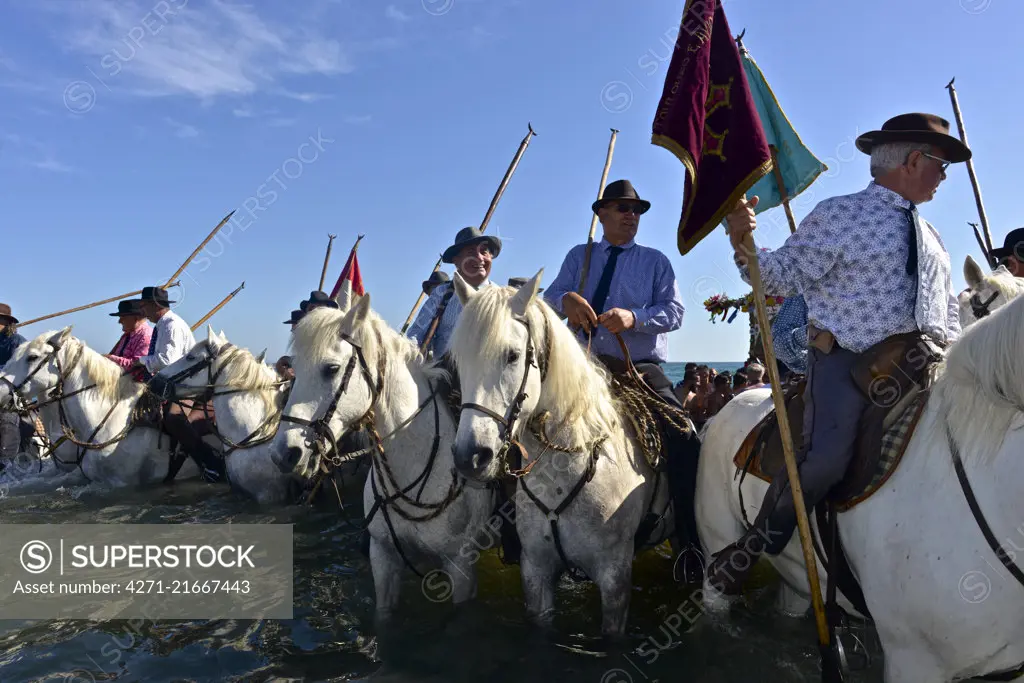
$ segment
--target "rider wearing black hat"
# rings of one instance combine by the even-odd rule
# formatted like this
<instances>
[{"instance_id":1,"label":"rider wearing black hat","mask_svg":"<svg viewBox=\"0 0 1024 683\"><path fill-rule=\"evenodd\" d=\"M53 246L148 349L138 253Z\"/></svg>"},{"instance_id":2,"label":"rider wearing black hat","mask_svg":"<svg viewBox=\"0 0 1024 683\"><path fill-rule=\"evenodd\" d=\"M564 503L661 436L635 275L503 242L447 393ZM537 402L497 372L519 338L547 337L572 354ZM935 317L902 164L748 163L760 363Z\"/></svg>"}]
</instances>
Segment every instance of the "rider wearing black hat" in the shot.
<instances>
[{"instance_id":1,"label":"rider wearing black hat","mask_svg":"<svg viewBox=\"0 0 1024 683\"><path fill-rule=\"evenodd\" d=\"M1006 237L1002 248L992 250L991 255L999 264L1005 267L1013 275L1017 277L1024 277L1024 228L1019 228L1009 232Z\"/></svg>"}]
</instances>

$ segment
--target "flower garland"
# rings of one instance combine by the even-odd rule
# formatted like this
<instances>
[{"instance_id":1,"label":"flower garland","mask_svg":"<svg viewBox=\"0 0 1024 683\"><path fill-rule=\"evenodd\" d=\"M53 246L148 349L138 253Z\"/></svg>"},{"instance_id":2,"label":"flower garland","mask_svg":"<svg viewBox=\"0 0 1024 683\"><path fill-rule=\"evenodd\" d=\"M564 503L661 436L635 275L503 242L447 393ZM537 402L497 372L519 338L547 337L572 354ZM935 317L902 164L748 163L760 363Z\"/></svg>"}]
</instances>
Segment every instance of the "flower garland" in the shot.
<instances>
[{"instance_id":1,"label":"flower garland","mask_svg":"<svg viewBox=\"0 0 1024 683\"><path fill-rule=\"evenodd\" d=\"M720 315L726 322L731 323L739 312L749 312L753 303L753 292L736 299L729 298L724 294L717 294L704 301L704 307L710 314L710 319L713 324ZM781 305L785 298L776 296L766 296L765 300L768 307Z\"/></svg>"}]
</instances>

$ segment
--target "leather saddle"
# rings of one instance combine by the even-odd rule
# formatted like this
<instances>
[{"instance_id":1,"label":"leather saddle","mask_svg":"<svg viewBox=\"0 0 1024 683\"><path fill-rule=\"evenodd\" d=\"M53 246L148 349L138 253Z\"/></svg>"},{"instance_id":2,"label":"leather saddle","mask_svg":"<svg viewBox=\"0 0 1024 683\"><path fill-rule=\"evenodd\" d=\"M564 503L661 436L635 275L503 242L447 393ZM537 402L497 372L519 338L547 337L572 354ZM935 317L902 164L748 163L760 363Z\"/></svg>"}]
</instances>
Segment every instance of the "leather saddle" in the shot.
<instances>
[{"instance_id":1,"label":"leather saddle","mask_svg":"<svg viewBox=\"0 0 1024 683\"><path fill-rule=\"evenodd\" d=\"M854 455L843 479L829 494L829 499L843 511L864 500L880 487L895 469L925 403L932 381L933 367L942 357L941 351L919 332L893 336L865 351L851 372L854 381L870 402L861 415ZM747 436L733 460L740 470L769 482L777 475L786 476L781 433L774 408ZM805 401L806 377L785 386L784 393L795 453L800 453L804 441L803 424ZM893 443L901 447L894 450Z\"/></svg>"}]
</instances>

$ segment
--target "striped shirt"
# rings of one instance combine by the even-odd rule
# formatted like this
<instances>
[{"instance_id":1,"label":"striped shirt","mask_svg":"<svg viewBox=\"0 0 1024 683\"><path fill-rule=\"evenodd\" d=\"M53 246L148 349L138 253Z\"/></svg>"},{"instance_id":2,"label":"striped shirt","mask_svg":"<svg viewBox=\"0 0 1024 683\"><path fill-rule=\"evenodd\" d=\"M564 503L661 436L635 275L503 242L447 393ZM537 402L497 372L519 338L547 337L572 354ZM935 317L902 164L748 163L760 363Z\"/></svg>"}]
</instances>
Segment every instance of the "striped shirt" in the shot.
<instances>
[{"instance_id":1,"label":"striped shirt","mask_svg":"<svg viewBox=\"0 0 1024 683\"><path fill-rule=\"evenodd\" d=\"M633 361L666 362L668 355L668 332L681 328L684 310L673 269L669 260L661 251L632 242L622 245L624 250L618 257L604 309L623 308L631 311L636 319L634 327L621 333ZM542 296L560 315L564 315L562 300L566 294L577 290L587 245L581 244L572 248L567 255L556 278ZM609 255L610 244L605 238L594 244L590 266L583 295L588 301L592 301ZM623 354L614 336L604 326L599 326L592 336L591 351L597 355L607 355L623 359ZM586 334L581 332L579 336L582 343L586 344ZM599 315L604 311L594 311Z\"/></svg>"},{"instance_id":2,"label":"striped shirt","mask_svg":"<svg viewBox=\"0 0 1024 683\"><path fill-rule=\"evenodd\" d=\"M920 330L941 346L950 344L960 336L959 303L952 284L950 258L937 231L919 216L913 204L893 191L872 181L865 190L849 195L830 198L819 203L781 247L775 250L760 250L759 261L766 294L787 296L802 294L806 302L809 322L832 333L840 346L858 353L893 335ZM905 272L910 246L911 215L916 234L918 271L915 277ZM750 281L745 266L740 268L744 279Z\"/></svg>"},{"instance_id":3,"label":"striped shirt","mask_svg":"<svg viewBox=\"0 0 1024 683\"><path fill-rule=\"evenodd\" d=\"M450 282L437 286L432 292L420 310L414 322L406 332L406 336L415 339L418 346L422 346L430 327L443 299L447 293L451 292L445 309L430 343L428 351L432 353L434 358L438 358L447 351L451 337L462 309L462 303L454 292L454 284ZM477 289L493 285L489 280L485 280Z\"/></svg>"}]
</instances>

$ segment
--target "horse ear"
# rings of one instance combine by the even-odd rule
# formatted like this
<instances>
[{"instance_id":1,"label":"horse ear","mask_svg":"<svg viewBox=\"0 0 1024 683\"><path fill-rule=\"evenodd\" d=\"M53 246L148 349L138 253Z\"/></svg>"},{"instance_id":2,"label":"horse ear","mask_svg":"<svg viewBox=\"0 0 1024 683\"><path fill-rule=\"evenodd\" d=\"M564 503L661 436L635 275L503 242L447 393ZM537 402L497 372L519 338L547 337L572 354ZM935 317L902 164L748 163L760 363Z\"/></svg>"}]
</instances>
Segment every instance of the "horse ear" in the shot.
<instances>
[{"instance_id":1,"label":"horse ear","mask_svg":"<svg viewBox=\"0 0 1024 683\"><path fill-rule=\"evenodd\" d=\"M467 284L458 271L456 271L452 279L455 293L461 303L465 306L468 302L477 292Z\"/></svg>"},{"instance_id":2,"label":"horse ear","mask_svg":"<svg viewBox=\"0 0 1024 683\"><path fill-rule=\"evenodd\" d=\"M348 311L341 322L341 328L342 332L352 332L365 323L368 318L370 309L370 296L368 292L358 300Z\"/></svg>"},{"instance_id":3,"label":"horse ear","mask_svg":"<svg viewBox=\"0 0 1024 683\"><path fill-rule=\"evenodd\" d=\"M351 281L347 279L342 282L337 293L332 299L338 304L339 308L343 313L351 307L353 295Z\"/></svg>"},{"instance_id":4,"label":"horse ear","mask_svg":"<svg viewBox=\"0 0 1024 683\"><path fill-rule=\"evenodd\" d=\"M265 359L267 351L267 348L264 348L255 360L259 363L263 363Z\"/></svg>"},{"instance_id":5,"label":"horse ear","mask_svg":"<svg viewBox=\"0 0 1024 683\"><path fill-rule=\"evenodd\" d=\"M543 267L535 275L519 289L513 297L510 302L513 315L520 317L525 316L526 312L538 293L540 281L543 273Z\"/></svg>"},{"instance_id":6,"label":"horse ear","mask_svg":"<svg viewBox=\"0 0 1024 683\"><path fill-rule=\"evenodd\" d=\"M67 326L59 332L53 334L48 341L48 344L58 349L62 347L66 341L70 338L71 334L72 326Z\"/></svg>"},{"instance_id":7,"label":"horse ear","mask_svg":"<svg viewBox=\"0 0 1024 683\"><path fill-rule=\"evenodd\" d=\"M978 263L969 255L966 258L964 266L964 276L969 288L974 289L984 281L984 272Z\"/></svg>"}]
</instances>

